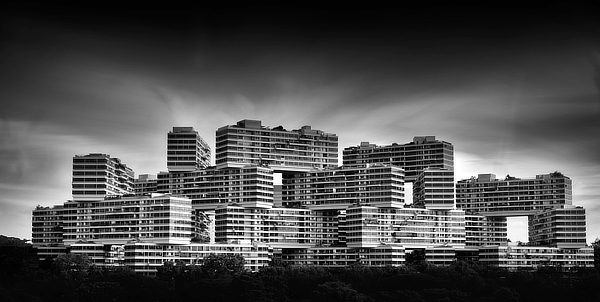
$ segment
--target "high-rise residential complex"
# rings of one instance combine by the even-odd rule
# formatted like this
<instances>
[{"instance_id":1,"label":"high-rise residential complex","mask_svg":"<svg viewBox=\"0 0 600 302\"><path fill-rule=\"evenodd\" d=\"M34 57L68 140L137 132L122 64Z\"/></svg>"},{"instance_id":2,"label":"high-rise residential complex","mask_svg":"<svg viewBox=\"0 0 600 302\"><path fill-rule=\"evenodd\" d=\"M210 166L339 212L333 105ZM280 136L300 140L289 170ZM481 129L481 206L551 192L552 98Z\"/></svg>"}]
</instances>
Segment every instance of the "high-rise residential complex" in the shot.
<instances>
[{"instance_id":1,"label":"high-rise residential complex","mask_svg":"<svg viewBox=\"0 0 600 302\"><path fill-rule=\"evenodd\" d=\"M341 167L335 169L315 170L309 172L287 173L282 176L282 190L281 205L287 207L305 207L316 210L345 209L356 203L381 207L404 207L404 174L401 168L394 166L379 164L361 166Z\"/></svg>"},{"instance_id":2,"label":"high-rise residential complex","mask_svg":"<svg viewBox=\"0 0 600 302\"><path fill-rule=\"evenodd\" d=\"M436 140L434 136L415 136L413 141L405 144L400 144L394 143L390 145L380 146L363 141L359 146L348 147L343 150L343 163L345 166L352 165L360 165L376 163L381 163L392 164L403 168L405 172L405 181L412 182L416 180L421 172L426 168L435 168L446 169L452 171L454 167L454 149L452 144L444 141Z\"/></svg>"},{"instance_id":3,"label":"high-rise residential complex","mask_svg":"<svg viewBox=\"0 0 600 302\"><path fill-rule=\"evenodd\" d=\"M38 255L40 258L53 257L64 254L66 250L63 239L63 205L55 205L57 206L49 207L38 206L33 210L32 217L32 244L37 250Z\"/></svg>"},{"instance_id":4,"label":"high-rise residential complex","mask_svg":"<svg viewBox=\"0 0 600 302\"><path fill-rule=\"evenodd\" d=\"M508 175L503 179L497 179L494 174L479 174L477 178L474 177L456 182L456 199L457 207L469 212L488 217L506 217L527 216L529 223L529 242L533 245L540 245L564 248L580 248L586 246L585 208L572 206L572 180L558 171L547 174L541 174L533 178L522 179Z\"/></svg>"},{"instance_id":5,"label":"high-rise residential complex","mask_svg":"<svg viewBox=\"0 0 600 302\"><path fill-rule=\"evenodd\" d=\"M440 168L424 168L418 176L414 183L413 192L413 202L414 206L424 208L435 210L451 210L455 208L454 183L454 171Z\"/></svg>"},{"instance_id":6,"label":"high-rise residential complex","mask_svg":"<svg viewBox=\"0 0 600 302\"><path fill-rule=\"evenodd\" d=\"M352 248L344 246L315 246L304 249L286 249L282 251L281 257L284 263L295 266L313 266L332 267L336 268L359 264L367 266L378 266L382 267L389 266L399 266L405 264L405 258L406 254L403 246L386 245L382 245L375 248Z\"/></svg>"},{"instance_id":7,"label":"high-rise residential complex","mask_svg":"<svg viewBox=\"0 0 600 302\"><path fill-rule=\"evenodd\" d=\"M461 180L456 183L456 202L458 207L468 212L478 213L487 216L530 216L549 207L555 207L572 204L572 182L570 178L558 172L538 175L534 178L522 179L509 176L503 179L497 179L494 174L479 174L477 178L473 177L469 179Z\"/></svg>"},{"instance_id":8,"label":"high-rise residential complex","mask_svg":"<svg viewBox=\"0 0 600 302\"><path fill-rule=\"evenodd\" d=\"M338 166L338 137L334 134L313 129L309 126L304 126L299 129L289 131L280 126L273 128L263 126L261 121L245 119L240 121L235 125L223 126L216 131L216 164L218 168L239 168L250 164L270 166L274 171L308 171L314 168L333 168Z\"/></svg>"},{"instance_id":9,"label":"high-rise residential complex","mask_svg":"<svg viewBox=\"0 0 600 302\"><path fill-rule=\"evenodd\" d=\"M133 182L134 174L133 170L122 163L120 159L111 157L106 154L93 153L88 155L76 156L73 159L72 195L74 200L79 201L85 201L100 200L106 197L117 196L134 193L134 187Z\"/></svg>"},{"instance_id":10,"label":"high-rise residential complex","mask_svg":"<svg viewBox=\"0 0 600 302\"><path fill-rule=\"evenodd\" d=\"M465 214L465 228L466 246L473 246L500 245L506 244L507 240L508 224L506 217L492 217L473 214Z\"/></svg>"},{"instance_id":11,"label":"high-rise residential complex","mask_svg":"<svg viewBox=\"0 0 600 302\"><path fill-rule=\"evenodd\" d=\"M136 178L134 180L134 191L136 195L142 195L147 194L154 193L158 192L158 183L157 176L153 174L141 174Z\"/></svg>"},{"instance_id":12,"label":"high-rise residential complex","mask_svg":"<svg viewBox=\"0 0 600 302\"><path fill-rule=\"evenodd\" d=\"M218 169L214 167L209 167L205 169L188 172L182 172L158 173L158 192L186 196L192 200L192 206L194 209L213 210L219 206L233 203L250 207L269 207L273 206L273 170L268 167L250 165L239 168Z\"/></svg>"},{"instance_id":13,"label":"high-rise residential complex","mask_svg":"<svg viewBox=\"0 0 600 302\"><path fill-rule=\"evenodd\" d=\"M593 267L594 252L592 247L586 247L575 249L561 249L554 247L549 247L525 245L514 243L510 243L503 245L497 245L483 246L479 248L479 261L481 264L513 270L520 270L528 268L552 267L561 268L578 268Z\"/></svg>"},{"instance_id":14,"label":"high-rise residential complex","mask_svg":"<svg viewBox=\"0 0 600 302\"><path fill-rule=\"evenodd\" d=\"M192 218L191 199L158 194L154 196L138 196L109 198L97 201L83 202L70 201L64 204L63 219L63 240L67 246L83 240L88 241L96 241L111 245L124 244L133 239L139 239L148 242L167 244L182 244L189 243L192 237Z\"/></svg>"},{"instance_id":15,"label":"high-rise residential complex","mask_svg":"<svg viewBox=\"0 0 600 302\"><path fill-rule=\"evenodd\" d=\"M216 241L227 241L244 240L252 242L263 242L274 248L280 249L285 248L307 248L317 245L333 245L338 244L344 240L339 238L338 230L339 224L339 216L344 214L337 211L313 211L303 208L272 208L266 209L241 207L235 204L217 208L215 217L216 223Z\"/></svg>"},{"instance_id":16,"label":"high-rise residential complex","mask_svg":"<svg viewBox=\"0 0 600 302\"><path fill-rule=\"evenodd\" d=\"M537 245L550 246L564 248L580 248L586 246L586 228L585 209L579 206L565 205L554 208L547 208L533 215L529 220L529 238L530 242Z\"/></svg>"},{"instance_id":17,"label":"high-rise residential complex","mask_svg":"<svg viewBox=\"0 0 600 302\"><path fill-rule=\"evenodd\" d=\"M245 261L244 267L249 270L255 271L269 264L272 258L272 250L267 245L247 242L223 243L219 244L201 243L175 244L164 244L149 242L142 240L132 240L123 245L106 245L102 243L80 241L70 246L72 255L86 255L92 264L99 266L125 266L140 274L149 275L155 275L158 269L163 266L165 262L174 261L188 265L199 265L204 257L215 254L220 255L241 255Z\"/></svg>"},{"instance_id":18,"label":"high-rise residential complex","mask_svg":"<svg viewBox=\"0 0 600 302\"><path fill-rule=\"evenodd\" d=\"M173 127L173 130L167 134L167 167L169 171L191 171L201 169L210 166L211 150L209 146L193 127Z\"/></svg>"},{"instance_id":19,"label":"high-rise residential complex","mask_svg":"<svg viewBox=\"0 0 600 302\"><path fill-rule=\"evenodd\" d=\"M350 206L346 212L347 238L347 247L373 248L383 244L401 244L406 248L422 248L440 245L459 247L465 247L465 211L457 210L437 211L415 208L404 208L398 209L367 206Z\"/></svg>"},{"instance_id":20,"label":"high-rise residential complex","mask_svg":"<svg viewBox=\"0 0 600 302\"><path fill-rule=\"evenodd\" d=\"M165 261L177 260L192 266L211 253L240 254L245 257L247 269L257 270L276 258L290 265L314 265L337 267L358 264L374 266L403 265L410 254L420 250L429 263L445 265L462 258L507 268L533 268L546 265L573 267L593 265L593 250L585 246L585 209L571 205L571 179L557 172L538 176L534 179L518 179L511 176L499 181L491 173L454 183L453 146L432 136L415 137L412 143L378 146L367 143L344 149L344 166L337 166L338 137L307 126L289 132L282 127L269 128L254 120L243 120L234 125L219 128L216 133L216 166L209 166L210 148L192 127L176 127L167 135L168 172L159 172L156 176L143 174L133 182L133 171L116 159L104 154L75 156L73 166L73 199L53 208L38 207L33 211L32 238L42 258L68 252L88 255L94 264L105 266L127 266L140 273L153 275ZM529 216L530 246L507 244L507 216ZM406 181L413 182L413 204L405 205L404 186ZM275 180L281 172L281 185Z\"/></svg>"},{"instance_id":21,"label":"high-rise residential complex","mask_svg":"<svg viewBox=\"0 0 600 302\"><path fill-rule=\"evenodd\" d=\"M133 242L124 245L124 265L138 273L152 275L156 274L157 269L161 267L165 262L172 261L177 261L189 265L195 265L200 264L203 258L212 254L223 255L241 255L245 261L244 267L249 270L256 271L270 264L272 257L272 249L265 244L246 242L235 242L215 244L197 243L191 243L183 245L167 245L141 241Z\"/></svg>"}]
</instances>

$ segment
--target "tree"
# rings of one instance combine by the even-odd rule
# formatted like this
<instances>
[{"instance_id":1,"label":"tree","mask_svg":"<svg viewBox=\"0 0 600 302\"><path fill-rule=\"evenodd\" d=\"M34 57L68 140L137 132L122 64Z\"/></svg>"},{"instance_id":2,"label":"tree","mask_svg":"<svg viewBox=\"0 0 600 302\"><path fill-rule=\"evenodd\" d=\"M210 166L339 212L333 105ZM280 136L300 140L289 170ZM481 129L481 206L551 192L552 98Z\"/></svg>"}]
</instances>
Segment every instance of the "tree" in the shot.
<instances>
[{"instance_id":1,"label":"tree","mask_svg":"<svg viewBox=\"0 0 600 302\"><path fill-rule=\"evenodd\" d=\"M9 280L14 281L14 277L18 275L23 276L29 273L34 273L39 266L37 256L35 250L29 245L20 245L21 241L14 241L14 245L0 245L0 285L2 280Z\"/></svg>"},{"instance_id":2,"label":"tree","mask_svg":"<svg viewBox=\"0 0 600 302\"><path fill-rule=\"evenodd\" d=\"M201 264L203 272L210 277L216 277L230 275L237 275L241 274L244 270L245 259L239 254L210 254L203 259Z\"/></svg>"},{"instance_id":3,"label":"tree","mask_svg":"<svg viewBox=\"0 0 600 302\"><path fill-rule=\"evenodd\" d=\"M175 262L171 261L165 261L162 266L157 268L157 277L164 280L173 280L174 277L178 277L182 275L185 271L186 265L182 260L176 260Z\"/></svg>"},{"instance_id":4,"label":"tree","mask_svg":"<svg viewBox=\"0 0 600 302\"><path fill-rule=\"evenodd\" d=\"M16 247L27 247L32 245L28 244L26 239L23 239L14 237L10 237L2 235L0 235L0 246L5 247L3 246Z\"/></svg>"},{"instance_id":5,"label":"tree","mask_svg":"<svg viewBox=\"0 0 600 302\"><path fill-rule=\"evenodd\" d=\"M423 264L426 260L426 254L424 249L416 249L409 253L405 254L406 260L406 264L409 265L418 265Z\"/></svg>"},{"instance_id":6,"label":"tree","mask_svg":"<svg viewBox=\"0 0 600 302\"><path fill-rule=\"evenodd\" d=\"M364 301L368 301L367 297L363 294L358 292L352 288L352 286L348 284L341 281L332 281L330 282L326 282L322 284L317 285L317 287L312 293L313 301L321 301L325 302L334 301L357 301L355 302Z\"/></svg>"},{"instance_id":7,"label":"tree","mask_svg":"<svg viewBox=\"0 0 600 302\"><path fill-rule=\"evenodd\" d=\"M190 242L197 243L205 243L210 242L210 233L209 226L212 222L212 219L205 213L201 211L195 211L195 215L194 218L196 226L193 237Z\"/></svg>"},{"instance_id":8,"label":"tree","mask_svg":"<svg viewBox=\"0 0 600 302\"><path fill-rule=\"evenodd\" d=\"M65 255L60 255L54 260L53 267L56 273L61 274L59 275L73 276L77 277L78 276L86 275L90 267L91 262L87 255L83 254L82 255L69 253Z\"/></svg>"},{"instance_id":9,"label":"tree","mask_svg":"<svg viewBox=\"0 0 600 302\"><path fill-rule=\"evenodd\" d=\"M596 238L591 244L594 250L594 267L597 267L595 268L600 269L600 238Z\"/></svg>"}]
</instances>

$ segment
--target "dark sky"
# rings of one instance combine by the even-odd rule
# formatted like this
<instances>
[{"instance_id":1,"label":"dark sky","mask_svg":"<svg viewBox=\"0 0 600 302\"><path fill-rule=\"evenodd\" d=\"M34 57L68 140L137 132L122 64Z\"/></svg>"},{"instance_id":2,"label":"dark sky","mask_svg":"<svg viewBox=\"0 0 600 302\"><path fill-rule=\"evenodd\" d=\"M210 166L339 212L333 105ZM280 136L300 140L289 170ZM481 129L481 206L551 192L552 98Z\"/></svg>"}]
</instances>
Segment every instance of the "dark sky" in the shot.
<instances>
[{"instance_id":1,"label":"dark sky","mask_svg":"<svg viewBox=\"0 0 600 302\"><path fill-rule=\"evenodd\" d=\"M587 208L589 242L600 235L600 22L595 7L578 4L553 3L535 7L507 6L413 6L377 7L343 6L338 7L230 6L124 7L105 4L73 6L7 4L0 14L0 101L0 234L30 238L30 213L35 205L59 204L70 198L70 172L73 155L100 152L120 158L139 174L165 170L166 133L174 126L194 126L213 147L215 129L245 118L262 120L264 125L295 129L304 125L338 134L341 148L367 141L380 144L405 143L417 135L432 135L455 144L457 181L484 172L525 178L558 170L574 179L574 203Z\"/></svg>"}]
</instances>

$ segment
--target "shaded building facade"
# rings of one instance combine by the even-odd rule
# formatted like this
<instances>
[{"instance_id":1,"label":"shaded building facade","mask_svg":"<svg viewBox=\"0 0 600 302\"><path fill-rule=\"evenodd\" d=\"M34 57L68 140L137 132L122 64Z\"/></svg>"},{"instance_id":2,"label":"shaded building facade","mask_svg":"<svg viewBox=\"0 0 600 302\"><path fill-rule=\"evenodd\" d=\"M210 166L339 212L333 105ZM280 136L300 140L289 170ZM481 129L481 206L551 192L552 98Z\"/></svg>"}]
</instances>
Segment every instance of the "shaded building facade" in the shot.
<instances>
[{"instance_id":1,"label":"shaded building facade","mask_svg":"<svg viewBox=\"0 0 600 302\"><path fill-rule=\"evenodd\" d=\"M168 132L167 137L167 167L169 171L191 171L208 167L210 164L211 150L209 146L193 127L173 127L172 131Z\"/></svg>"},{"instance_id":2,"label":"shaded building facade","mask_svg":"<svg viewBox=\"0 0 600 302\"><path fill-rule=\"evenodd\" d=\"M333 168L338 166L338 139L337 135L314 129L310 126L304 126L299 129L289 131L281 126L271 128L263 126L261 121L245 119L238 122L234 125L223 126L216 131L216 168L240 168L249 164L260 165L267 165L277 171L306 171L316 168Z\"/></svg>"},{"instance_id":3,"label":"shaded building facade","mask_svg":"<svg viewBox=\"0 0 600 302\"><path fill-rule=\"evenodd\" d=\"M412 182L416 180L421 172L426 168L435 168L446 169L452 171L454 167L454 148L451 143L444 141L436 140L435 136L415 136L412 142L401 144L394 143L390 145L381 146L364 142L357 146L348 147L343 150L343 165L347 166L380 163L396 165L404 169L405 173L405 181Z\"/></svg>"},{"instance_id":4,"label":"shaded building facade","mask_svg":"<svg viewBox=\"0 0 600 302\"><path fill-rule=\"evenodd\" d=\"M73 158L72 181L72 192L73 200L80 201L87 201L100 200L106 197L117 196L134 193L134 187L133 183L134 175L134 171L117 158L113 158L106 154L94 153L86 155L78 155Z\"/></svg>"},{"instance_id":5,"label":"shaded building facade","mask_svg":"<svg viewBox=\"0 0 600 302\"><path fill-rule=\"evenodd\" d=\"M282 174L281 201L281 207L305 207L316 210L344 209L356 203L375 206L396 208L404 206L404 171L400 168L395 166L379 164L361 166L341 167L333 169L313 170L308 172L286 173Z\"/></svg>"},{"instance_id":6,"label":"shaded building facade","mask_svg":"<svg viewBox=\"0 0 600 302\"><path fill-rule=\"evenodd\" d=\"M457 207L469 212L474 212L489 216L529 216L549 207L558 207L572 204L572 182L570 178L558 172L536 175L536 177L524 179L508 176L503 179L497 179L494 174L480 174L476 177L458 181L456 185L456 199Z\"/></svg>"}]
</instances>

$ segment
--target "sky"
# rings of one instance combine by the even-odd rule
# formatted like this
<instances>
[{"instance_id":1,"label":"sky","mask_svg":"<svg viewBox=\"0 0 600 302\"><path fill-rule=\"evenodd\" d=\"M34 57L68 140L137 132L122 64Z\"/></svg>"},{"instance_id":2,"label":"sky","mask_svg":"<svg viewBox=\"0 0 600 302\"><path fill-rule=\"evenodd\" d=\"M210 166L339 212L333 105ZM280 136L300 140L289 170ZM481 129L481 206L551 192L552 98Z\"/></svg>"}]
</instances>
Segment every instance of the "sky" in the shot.
<instances>
[{"instance_id":1,"label":"sky","mask_svg":"<svg viewBox=\"0 0 600 302\"><path fill-rule=\"evenodd\" d=\"M600 236L600 18L593 14L595 8L579 4L551 3L536 8L503 6L439 6L349 7L217 6L161 7L60 6L9 3L0 15L0 234L31 239L31 212L36 205L52 206L70 199L72 156L100 152L119 158L139 175L166 170L166 133L175 126L193 126L214 149L215 129L245 119L259 119L267 126L297 129L304 125L339 135L340 150L366 141L379 144L407 143L415 136L432 135L455 146L455 176L458 181L482 173L524 178L559 171L573 179L573 204L586 207L588 243ZM511 220L509 238L526 242L526 219Z\"/></svg>"}]
</instances>

